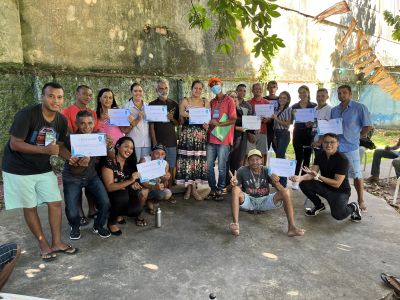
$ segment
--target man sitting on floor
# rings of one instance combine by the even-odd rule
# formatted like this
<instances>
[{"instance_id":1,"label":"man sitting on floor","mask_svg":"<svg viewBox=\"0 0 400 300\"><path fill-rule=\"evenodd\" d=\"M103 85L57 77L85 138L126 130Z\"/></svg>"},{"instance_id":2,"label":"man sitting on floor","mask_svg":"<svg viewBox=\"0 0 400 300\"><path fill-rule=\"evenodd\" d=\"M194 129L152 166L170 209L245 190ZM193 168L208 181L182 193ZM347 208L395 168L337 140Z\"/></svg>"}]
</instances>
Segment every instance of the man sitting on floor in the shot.
<instances>
[{"instance_id":1,"label":"man sitting on floor","mask_svg":"<svg viewBox=\"0 0 400 300\"><path fill-rule=\"evenodd\" d=\"M375 183L379 181L379 177L381 160L382 158L395 159L400 157L400 151L394 151L400 148L400 137L398 141L395 146L385 146L385 149L376 149L374 152L371 170L371 177L370 177L366 180L371 183ZM396 166L396 162L398 165L398 162L393 161L393 163L392 163L395 168L397 177L399 177L398 172Z\"/></svg>"},{"instance_id":2,"label":"man sitting on floor","mask_svg":"<svg viewBox=\"0 0 400 300\"><path fill-rule=\"evenodd\" d=\"M229 226L232 234L236 236L239 235L239 209L247 211L265 211L279 208L283 205L288 221L288 236L300 236L304 235L304 230L296 227L294 220L294 211L289 190L283 187L279 182L279 177L273 174L269 177L267 167L263 167L263 155L259 150L254 149L248 152L248 166L243 166L231 177L232 195L232 200L231 204L233 221ZM270 182L276 189L277 193L270 193Z\"/></svg>"},{"instance_id":3,"label":"man sitting on floor","mask_svg":"<svg viewBox=\"0 0 400 300\"><path fill-rule=\"evenodd\" d=\"M167 161L165 161L165 175L161 177L153 179L148 182L142 183L143 188L141 192L141 195L147 203L147 210L150 214L155 215L154 206L154 202L165 200L170 201L172 194L171 190L167 188L169 180L171 175L169 171L169 165ZM160 159L165 160L166 154L166 147L161 144L157 144L152 147L151 157L144 157L139 161L142 163L151 160L155 160Z\"/></svg>"},{"instance_id":4,"label":"man sitting on floor","mask_svg":"<svg viewBox=\"0 0 400 300\"><path fill-rule=\"evenodd\" d=\"M361 221L361 213L360 208L357 202L348 203L351 192L351 190L347 175L349 167L349 162L345 155L337 151L339 144L337 135L332 133L328 133L323 136L322 146L323 144L323 151L317 154L314 161L314 165L310 169L306 167L302 169L307 173L302 176L293 176L289 179L300 184L300 188L305 195L314 203L314 208L306 210L305 216L315 216L320 212L326 209L318 196L319 195L326 199L330 205L332 217L338 220L342 220L351 215L351 221L356 222Z\"/></svg>"}]
</instances>

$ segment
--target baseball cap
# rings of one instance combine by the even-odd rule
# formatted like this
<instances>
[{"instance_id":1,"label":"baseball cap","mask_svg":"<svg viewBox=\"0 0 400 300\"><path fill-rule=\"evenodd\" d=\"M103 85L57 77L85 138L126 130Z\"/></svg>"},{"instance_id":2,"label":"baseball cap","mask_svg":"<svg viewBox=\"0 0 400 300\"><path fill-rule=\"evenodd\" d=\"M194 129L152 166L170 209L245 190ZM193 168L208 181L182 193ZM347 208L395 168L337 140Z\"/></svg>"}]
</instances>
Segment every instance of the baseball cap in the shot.
<instances>
[{"instance_id":1,"label":"baseball cap","mask_svg":"<svg viewBox=\"0 0 400 300\"><path fill-rule=\"evenodd\" d=\"M249 158L253 155L256 155L262 158L263 158L262 153L261 154L260 150L256 149L251 149L253 150L250 150L248 154L248 158Z\"/></svg>"}]
</instances>

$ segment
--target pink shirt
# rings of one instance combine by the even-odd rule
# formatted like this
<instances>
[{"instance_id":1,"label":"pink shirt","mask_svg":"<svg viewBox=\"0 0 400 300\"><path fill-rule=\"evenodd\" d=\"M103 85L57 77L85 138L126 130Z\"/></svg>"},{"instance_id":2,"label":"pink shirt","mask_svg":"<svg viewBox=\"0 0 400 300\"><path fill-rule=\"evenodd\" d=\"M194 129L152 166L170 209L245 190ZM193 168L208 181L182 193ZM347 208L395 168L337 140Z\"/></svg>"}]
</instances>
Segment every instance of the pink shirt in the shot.
<instances>
[{"instance_id":1,"label":"pink shirt","mask_svg":"<svg viewBox=\"0 0 400 300\"><path fill-rule=\"evenodd\" d=\"M220 119L224 113L227 115L229 120L236 120L237 117L236 112L236 108L235 101L229 96L225 95L223 100L219 101L215 98L211 100L210 105L211 111L211 115L212 119L220 120ZM221 141L211 133L215 126L210 123L208 134L208 142L214 144L233 145L234 129L234 122L231 126L230 130L223 141Z\"/></svg>"},{"instance_id":2,"label":"pink shirt","mask_svg":"<svg viewBox=\"0 0 400 300\"><path fill-rule=\"evenodd\" d=\"M98 125L99 123L99 131L100 133L104 133L111 138L112 138L113 142L113 147L114 147L119 138L123 137L125 135L124 134L118 126L110 126L109 124L109 120L107 119L103 120L99 120Z\"/></svg>"},{"instance_id":3,"label":"pink shirt","mask_svg":"<svg viewBox=\"0 0 400 300\"><path fill-rule=\"evenodd\" d=\"M249 100L248 99L248 103L252 106L252 108L255 116L255 105L260 104L271 104L271 102L264 98L258 101L253 98ZM265 123L261 123L261 127L260 132L262 134L266 134L267 132L267 124Z\"/></svg>"}]
</instances>

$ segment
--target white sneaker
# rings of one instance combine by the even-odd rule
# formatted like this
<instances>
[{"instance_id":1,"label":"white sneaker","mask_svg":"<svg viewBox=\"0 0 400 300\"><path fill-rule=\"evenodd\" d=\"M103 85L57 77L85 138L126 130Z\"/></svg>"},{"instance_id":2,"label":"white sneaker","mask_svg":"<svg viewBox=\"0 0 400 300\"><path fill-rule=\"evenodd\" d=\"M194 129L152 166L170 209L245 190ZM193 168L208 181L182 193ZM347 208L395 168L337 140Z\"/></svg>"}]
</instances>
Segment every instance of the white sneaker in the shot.
<instances>
[{"instance_id":1,"label":"white sneaker","mask_svg":"<svg viewBox=\"0 0 400 300\"><path fill-rule=\"evenodd\" d=\"M291 186L293 190L298 190L299 188L299 182L292 182L292 186Z\"/></svg>"}]
</instances>

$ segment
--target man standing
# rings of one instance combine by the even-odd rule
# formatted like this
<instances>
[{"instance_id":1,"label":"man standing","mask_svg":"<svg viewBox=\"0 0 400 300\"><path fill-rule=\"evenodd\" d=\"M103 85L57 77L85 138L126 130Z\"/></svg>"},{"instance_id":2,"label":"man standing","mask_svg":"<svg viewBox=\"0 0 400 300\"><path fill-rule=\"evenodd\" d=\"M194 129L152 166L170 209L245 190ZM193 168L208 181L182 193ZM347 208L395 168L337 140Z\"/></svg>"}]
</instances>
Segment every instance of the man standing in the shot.
<instances>
[{"instance_id":1,"label":"man standing","mask_svg":"<svg viewBox=\"0 0 400 300\"><path fill-rule=\"evenodd\" d=\"M208 86L211 88L211 92L217 96L210 101L211 115L211 120L208 132L207 156L208 174L208 182L211 189L210 193L207 198L217 201L223 201L223 196L222 191L225 187L226 174L227 170L227 163L230 147L233 143L234 131L234 126L236 119L236 106L234 100L230 97L222 93L222 81L219 77L214 77L209 80ZM218 158L218 183L215 179L214 165L217 158Z\"/></svg>"},{"instance_id":2,"label":"man standing","mask_svg":"<svg viewBox=\"0 0 400 300\"><path fill-rule=\"evenodd\" d=\"M52 82L44 85L42 89L42 103L24 108L15 115L13 123L10 129L10 138L4 149L3 164L4 195L6 209L23 208L25 220L29 228L38 241L42 260L53 260L56 256L56 252L63 252L67 254L75 254L77 249L61 241L62 200L58 186L57 178L52 170L50 163L50 155L57 155L65 140L67 131L67 120L59 112L64 99L64 90L60 84ZM48 207L48 213L52 239L51 246L44 235L36 207L45 203Z\"/></svg>"},{"instance_id":3,"label":"man standing","mask_svg":"<svg viewBox=\"0 0 400 300\"><path fill-rule=\"evenodd\" d=\"M363 195L363 179L361 169L359 151L359 144L360 138L366 138L368 133L372 128L372 124L368 110L366 106L360 103L351 100L352 94L351 87L347 85L343 85L338 88L338 98L341 103L332 109L331 114L331 119L342 118L343 130L343 134L339 136L339 152L344 153L349 161L349 177L354 179L354 184L358 197L358 203L362 211L366 211L366 207Z\"/></svg>"},{"instance_id":4,"label":"man standing","mask_svg":"<svg viewBox=\"0 0 400 300\"><path fill-rule=\"evenodd\" d=\"M103 184L96 171L95 167L96 157L80 157L72 156L68 152L69 158L65 164L62 176L63 180L63 187L65 206L65 210L67 218L71 227L70 240L76 240L81 237L80 230L80 225L79 204L82 188L90 192L96 204L97 210L96 218L94 219L93 232L104 238L108 238L111 234L104 226L107 220L110 203L107 193ZM94 125L94 118L91 112L87 111L79 111L76 116L76 124L78 129L76 134L92 134ZM71 147L70 141L66 140L66 146L70 151Z\"/></svg>"},{"instance_id":5,"label":"man standing","mask_svg":"<svg viewBox=\"0 0 400 300\"><path fill-rule=\"evenodd\" d=\"M326 103L329 97L327 89L323 88L321 88L317 90L316 98L317 102L317 106L315 112L315 120L312 132L314 139L312 145L315 148L321 148L322 144L322 136L319 136L317 131L318 125L318 120L330 120L331 118L331 113L332 107Z\"/></svg>"},{"instance_id":6,"label":"man standing","mask_svg":"<svg viewBox=\"0 0 400 300\"><path fill-rule=\"evenodd\" d=\"M288 222L288 230L287 235L291 237L304 235L305 230L295 227L294 212L289 190L283 187L279 182L279 177L273 174L269 177L267 167L263 167L261 151L254 149L248 153L248 161L249 165L241 167L231 178L232 194L232 200L231 205L233 222L229 226L232 234L236 236L239 235L239 209L247 211L266 211L284 207L285 212ZM276 193L270 193L270 184L273 184L277 191Z\"/></svg>"},{"instance_id":7,"label":"man standing","mask_svg":"<svg viewBox=\"0 0 400 300\"><path fill-rule=\"evenodd\" d=\"M276 93L278 89L278 85L276 81L272 80L273 81L269 81L267 85L268 95L264 97L266 99L270 101L270 103L274 103L275 109L277 109L279 105L278 101L279 97L276 94ZM268 123L267 124L267 146L269 150L270 148L273 140L274 134L274 120L270 119Z\"/></svg>"},{"instance_id":8,"label":"man standing","mask_svg":"<svg viewBox=\"0 0 400 300\"><path fill-rule=\"evenodd\" d=\"M300 189L313 203L315 207L311 209L307 208L305 216L315 216L320 212L326 209L318 195L323 197L328 201L331 211L331 216L337 220L342 220L350 216L353 222L361 222L361 214L359 206L356 202L348 203L351 194L351 190L348 178L349 161L344 154L337 151L339 144L337 134L327 133L322 137L323 151L316 155L313 165L310 170L307 166L302 168L306 174L301 176L293 176L289 179L300 184Z\"/></svg>"},{"instance_id":9,"label":"man standing","mask_svg":"<svg viewBox=\"0 0 400 300\"><path fill-rule=\"evenodd\" d=\"M263 155L264 165L266 162L266 155L268 150L267 147L267 123L270 122L271 118L265 118L263 117L261 121L261 129L257 132L256 130L256 140L255 144L251 144L248 148L249 150L254 149L260 150ZM248 101L252 107L254 116L256 112L256 105L265 104L271 104L271 102L262 97L262 87L260 83L255 83L252 87L253 98Z\"/></svg>"},{"instance_id":10,"label":"man standing","mask_svg":"<svg viewBox=\"0 0 400 300\"><path fill-rule=\"evenodd\" d=\"M171 176L169 180L169 187L171 187L174 176L173 176L176 164L177 152L177 139L175 130L175 126L179 125L179 106L174 100L168 99L169 89L169 82L165 79L161 79L157 81L156 91L158 95L157 99L149 103L149 105L166 105L168 113L168 123L150 123L150 133L152 145L163 144L166 148L166 160L169 164Z\"/></svg>"}]
</instances>

